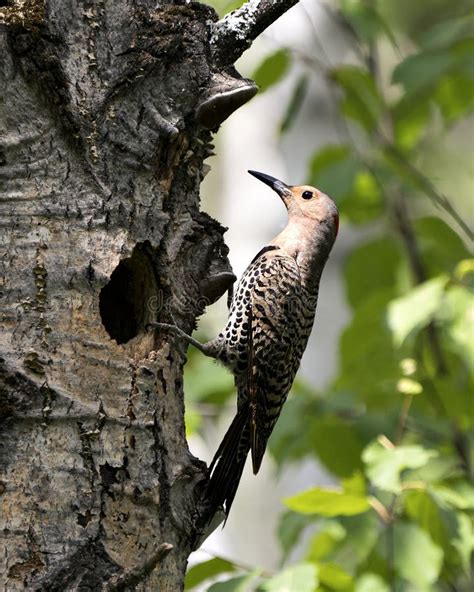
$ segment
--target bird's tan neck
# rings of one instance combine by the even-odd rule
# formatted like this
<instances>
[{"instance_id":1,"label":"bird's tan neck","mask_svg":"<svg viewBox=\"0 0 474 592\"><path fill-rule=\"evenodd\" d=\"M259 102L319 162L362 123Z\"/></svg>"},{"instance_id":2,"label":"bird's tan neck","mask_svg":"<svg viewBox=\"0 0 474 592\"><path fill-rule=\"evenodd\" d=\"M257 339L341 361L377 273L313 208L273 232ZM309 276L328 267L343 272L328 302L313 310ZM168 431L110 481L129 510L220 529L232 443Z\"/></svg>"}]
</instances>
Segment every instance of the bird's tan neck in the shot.
<instances>
[{"instance_id":1,"label":"bird's tan neck","mask_svg":"<svg viewBox=\"0 0 474 592\"><path fill-rule=\"evenodd\" d=\"M321 230L326 230L319 226L319 232L317 232L314 224L302 223L293 223L290 221L283 231L272 240L270 244L278 246L281 251L295 259L300 270L303 283L309 288L319 283L320 275L328 256L330 248L326 249L326 241L321 241L321 234ZM316 220L315 224L320 224Z\"/></svg>"},{"instance_id":2,"label":"bird's tan neck","mask_svg":"<svg viewBox=\"0 0 474 592\"><path fill-rule=\"evenodd\" d=\"M297 255L305 248L305 242L298 229L293 225L288 224L283 231L274 238L270 243L272 245L278 246L284 253L296 259Z\"/></svg>"}]
</instances>

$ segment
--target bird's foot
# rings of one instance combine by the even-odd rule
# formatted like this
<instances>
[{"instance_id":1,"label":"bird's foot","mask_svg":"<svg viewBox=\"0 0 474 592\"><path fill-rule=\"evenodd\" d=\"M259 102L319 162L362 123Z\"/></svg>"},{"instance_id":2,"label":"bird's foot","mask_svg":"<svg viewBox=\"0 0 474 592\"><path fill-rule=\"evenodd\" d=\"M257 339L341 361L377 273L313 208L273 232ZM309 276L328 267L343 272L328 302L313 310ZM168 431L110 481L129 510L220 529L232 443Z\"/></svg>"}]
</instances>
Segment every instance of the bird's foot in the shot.
<instances>
[{"instance_id":1,"label":"bird's foot","mask_svg":"<svg viewBox=\"0 0 474 592\"><path fill-rule=\"evenodd\" d=\"M150 330L151 328L158 329L163 329L172 331L202 352L203 354L208 356L212 355L208 346L202 343L189 335L184 331L176 325L167 323L155 322L151 322L147 324L146 330Z\"/></svg>"}]
</instances>

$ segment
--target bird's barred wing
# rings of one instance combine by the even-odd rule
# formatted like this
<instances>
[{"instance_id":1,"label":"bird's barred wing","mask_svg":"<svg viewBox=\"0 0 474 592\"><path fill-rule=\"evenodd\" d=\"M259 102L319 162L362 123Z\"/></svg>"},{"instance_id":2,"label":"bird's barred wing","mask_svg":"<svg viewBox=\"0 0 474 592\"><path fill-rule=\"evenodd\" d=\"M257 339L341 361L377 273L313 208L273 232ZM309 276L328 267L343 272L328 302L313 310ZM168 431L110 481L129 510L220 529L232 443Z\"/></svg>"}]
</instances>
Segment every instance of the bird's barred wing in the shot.
<instances>
[{"instance_id":1,"label":"bird's barred wing","mask_svg":"<svg viewBox=\"0 0 474 592\"><path fill-rule=\"evenodd\" d=\"M292 383L300 358L299 352L301 308L304 303L298 266L291 257L273 253L265 253L251 265L247 272L250 276L249 287L250 291L247 312L247 319L249 330L247 353L247 367L246 388L249 405L250 440L254 474L259 470L269 436L278 417Z\"/></svg>"}]
</instances>

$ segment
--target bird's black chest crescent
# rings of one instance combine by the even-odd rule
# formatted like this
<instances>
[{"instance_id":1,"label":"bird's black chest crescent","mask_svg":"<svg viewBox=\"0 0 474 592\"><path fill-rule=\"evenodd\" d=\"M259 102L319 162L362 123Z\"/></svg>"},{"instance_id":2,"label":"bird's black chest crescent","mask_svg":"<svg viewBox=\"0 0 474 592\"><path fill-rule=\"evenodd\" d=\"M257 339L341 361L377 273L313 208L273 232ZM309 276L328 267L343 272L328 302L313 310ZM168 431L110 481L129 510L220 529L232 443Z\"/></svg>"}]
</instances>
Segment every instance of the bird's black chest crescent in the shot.
<instances>
[{"instance_id":1,"label":"bird's black chest crescent","mask_svg":"<svg viewBox=\"0 0 474 592\"><path fill-rule=\"evenodd\" d=\"M256 255L252 260L250 265L251 265L261 258L265 253L276 250L279 250L279 247L275 245L270 245L263 247Z\"/></svg>"}]
</instances>

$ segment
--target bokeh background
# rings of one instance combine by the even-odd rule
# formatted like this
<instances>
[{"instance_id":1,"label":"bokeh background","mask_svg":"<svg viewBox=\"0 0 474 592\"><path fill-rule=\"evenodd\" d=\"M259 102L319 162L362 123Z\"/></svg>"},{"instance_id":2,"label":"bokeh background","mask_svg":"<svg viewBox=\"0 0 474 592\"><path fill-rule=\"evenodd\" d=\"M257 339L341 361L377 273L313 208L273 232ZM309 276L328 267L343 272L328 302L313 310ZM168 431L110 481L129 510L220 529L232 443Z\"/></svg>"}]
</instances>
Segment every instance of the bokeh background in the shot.
<instances>
[{"instance_id":1,"label":"bokeh background","mask_svg":"<svg viewBox=\"0 0 474 592\"><path fill-rule=\"evenodd\" d=\"M409 1L405 0L301 0L259 38L236 65L243 75L257 80L261 93L226 121L215 137L216 155L208 160L211 169L202 186L202 208L229 228L226 237L234 270L238 278L256 253L285 226L287 213L275 194L245 172L250 168L276 176L291 184L312 184L334 197L342 216L339 236L323 275L315 326L296 382L276 428L258 477L247 466L226 527L213 533L191 559L186 588L214 592L264 590L276 592L472 590L473 510L474 391L471 384L474 353L474 320L472 239L474 172L473 148L474 62L473 11L471 3L458 0ZM210 461L235 412L235 393L229 372L191 350L185 374L187 426L192 453ZM199 338L214 337L227 320L224 298L199 321ZM243 3L217 0L210 2L221 15Z\"/></svg>"}]
</instances>

